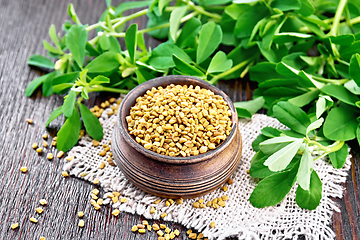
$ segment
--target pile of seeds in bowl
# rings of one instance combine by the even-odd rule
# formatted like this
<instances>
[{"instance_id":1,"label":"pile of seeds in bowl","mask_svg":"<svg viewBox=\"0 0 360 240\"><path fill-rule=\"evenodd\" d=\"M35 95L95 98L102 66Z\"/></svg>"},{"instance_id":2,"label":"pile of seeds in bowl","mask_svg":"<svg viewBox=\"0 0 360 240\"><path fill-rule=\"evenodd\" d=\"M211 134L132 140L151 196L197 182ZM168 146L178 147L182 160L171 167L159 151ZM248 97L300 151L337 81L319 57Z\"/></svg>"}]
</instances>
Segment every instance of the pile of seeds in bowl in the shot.
<instances>
[{"instance_id":1,"label":"pile of seeds in bowl","mask_svg":"<svg viewBox=\"0 0 360 240\"><path fill-rule=\"evenodd\" d=\"M136 104L130 110L130 114L126 118L130 134L134 136L136 141L144 147L157 153L169 156L177 156L186 157L205 153L215 148L224 141L231 131L232 126L231 115L231 111L223 98L210 90L192 86L171 84L164 88L160 86L147 91L145 95L141 96L136 99Z\"/></svg>"}]
</instances>

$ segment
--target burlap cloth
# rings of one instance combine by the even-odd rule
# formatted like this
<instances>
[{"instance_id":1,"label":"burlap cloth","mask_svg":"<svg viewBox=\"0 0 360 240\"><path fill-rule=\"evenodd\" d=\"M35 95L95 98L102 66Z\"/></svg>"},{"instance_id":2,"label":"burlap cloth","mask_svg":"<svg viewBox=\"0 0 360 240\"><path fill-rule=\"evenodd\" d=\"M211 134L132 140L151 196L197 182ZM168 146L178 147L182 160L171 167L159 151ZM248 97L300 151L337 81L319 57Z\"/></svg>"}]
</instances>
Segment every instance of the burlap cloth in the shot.
<instances>
[{"instance_id":1,"label":"burlap cloth","mask_svg":"<svg viewBox=\"0 0 360 240\"><path fill-rule=\"evenodd\" d=\"M285 127L275 119L262 114L256 114L250 119L241 119L239 126L243 141L242 162L232 176L234 183L229 185L226 193L219 189L201 197L206 202L225 194L229 196L225 206L218 209L207 207L203 209L191 206L196 199L184 200L182 204L174 204L168 207L165 204L166 198L158 204L153 203L158 197L146 193L136 187L126 179L120 170L116 167L111 166L106 163L105 169L99 169L100 162L106 162L108 154L102 158L99 154L103 147L93 147L91 138L87 135L81 138L78 144L68 153L76 158L70 162L64 160L64 170L69 171L71 175L92 182L95 178L99 179L99 184L105 192L104 204L112 204L112 208L131 213L136 213L150 219L159 219L162 212L169 214L163 219L180 223L187 227L201 232L210 239L224 239L229 236L236 236L240 239L285 239L292 238L296 239L300 235L304 235L306 239L334 239L335 235L331 227L331 223L333 211L341 211L331 199L332 197L341 198L343 194L342 184L346 181L347 171L350 167L350 155L342 169L334 169L328 162L321 160L316 161L314 168L317 172L323 184L322 200L316 210L310 211L299 208L295 202L295 186L278 206L259 209L252 206L248 200L256 184L246 171L250 168L250 161L255 153L252 149L251 144L258 135L263 127L269 126L279 128ZM107 144L111 138L112 130L116 120L116 115L108 116L110 108L105 110L100 118L104 131L104 136L100 144ZM121 193L119 197L126 197L128 201L124 203L117 202L114 205L105 193L116 191ZM150 209L153 205L156 209L156 214L150 214ZM216 228L210 228L209 223L215 221Z\"/></svg>"}]
</instances>

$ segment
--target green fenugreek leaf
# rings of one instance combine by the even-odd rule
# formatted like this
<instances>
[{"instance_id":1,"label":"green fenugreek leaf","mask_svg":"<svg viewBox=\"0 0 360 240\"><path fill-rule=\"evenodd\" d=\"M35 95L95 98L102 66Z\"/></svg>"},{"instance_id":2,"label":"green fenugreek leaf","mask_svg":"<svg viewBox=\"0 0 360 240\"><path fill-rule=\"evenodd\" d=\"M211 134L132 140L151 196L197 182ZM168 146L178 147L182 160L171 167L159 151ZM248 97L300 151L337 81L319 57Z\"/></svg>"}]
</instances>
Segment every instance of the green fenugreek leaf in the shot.
<instances>
[{"instance_id":1,"label":"green fenugreek leaf","mask_svg":"<svg viewBox=\"0 0 360 240\"><path fill-rule=\"evenodd\" d=\"M306 143L305 148L303 154L300 161L299 169L297 175L297 181L301 188L307 191L309 190L310 186L310 180L311 174L313 170L313 162L314 162L310 152L307 144Z\"/></svg>"},{"instance_id":2,"label":"green fenugreek leaf","mask_svg":"<svg viewBox=\"0 0 360 240\"><path fill-rule=\"evenodd\" d=\"M316 209L316 208L319 204L322 197L322 183L319 177L315 171L312 171L310 179L310 183L309 190L306 190L302 189L300 185L298 187L296 191L296 195L295 199L298 206L305 209L312 210Z\"/></svg>"},{"instance_id":3,"label":"green fenugreek leaf","mask_svg":"<svg viewBox=\"0 0 360 240\"><path fill-rule=\"evenodd\" d=\"M202 26L199 36L199 41L196 54L196 63L200 64L201 63L207 59L216 49L220 44L222 40L222 31L220 26L213 22L208 22Z\"/></svg>"},{"instance_id":4,"label":"green fenugreek leaf","mask_svg":"<svg viewBox=\"0 0 360 240\"><path fill-rule=\"evenodd\" d=\"M55 119L60 116L63 112L62 106L60 106L54 110L53 111L50 115L45 125L45 127L49 127L47 126Z\"/></svg>"},{"instance_id":5,"label":"green fenugreek leaf","mask_svg":"<svg viewBox=\"0 0 360 240\"><path fill-rule=\"evenodd\" d=\"M179 28L181 18L185 15L187 8L187 6L182 6L175 9L175 10L171 12L170 19L170 36L174 42L176 42L177 36L177 32Z\"/></svg>"},{"instance_id":6,"label":"green fenugreek leaf","mask_svg":"<svg viewBox=\"0 0 360 240\"><path fill-rule=\"evenodd\" d=\"M73 114L73 110L75 109L74 104L75 106L76 96L77 95L75 91L71 90L67 96L66 97L64 101L63 108L63 112L65 116L66 117L68 118L72 116Z\"/></svg>"},{"instance_id":7,"label":"green fenugreek leaf","mask_svg":"<svg viewBox=\"0 0 360 240\"><path fill-rule=\"evenodd\" d=\"M81 125L81 123L79 113L77 108L74 108L73 112L72 110L72 115L68 118L66 120L64 124L61 128L57 134L57 149L65 152L72 148L78 142Z\"/></svg>"},{"instance_id":8,"label":"green fenugreek leaf","mask_svg":"<svg viewBox=\"0 0 360 240\"><path fill-rule=\"evenodd\" d=\"M52 69L54 69L54 63L48 58L41 55L34 54L30 56L27 62L28 65L30 65L34 66L47 68Z\"/></svg>"},{"instance_id":9,"label":"green fenugreek leaf","mask_svg":"<svg viewBox=\"0 0 360 240\"><path fill-rule=\"evenodd\" d=\"M83 122L86 130L89 135L94 139L99 141L100 140L103 138L103 129L98 119L85 105L81 104L80 105L80 110Z\"/></svg>"},{"instance_id":10,"label":"green fenugreek leaf","mask_svg":"<svg viewBox=\"0 0 360 240\"><path fill-rule=\"evenodd\" d=\"M131 63L134 64L135 64L135 55L137 44L137 32L138 28L137 24L132 24L127 30L125 36L125 42L130 58Z\"/></svg>"},{"instance_id":11,"label":"green fenugreek leaf","mask_svg":"<svg viewBox=\"0 0 360 240\"><path fill-rule=\"evenodd\" d=\"M85 26L81 25L73 25L68 31L65 36L65 38L66 44L72 54L72 56L78 65L79 67L83 67L84 58L85 54L85 48L87 40L88 34L87 30L86 30Z\"/></svg>"}]
</instances>

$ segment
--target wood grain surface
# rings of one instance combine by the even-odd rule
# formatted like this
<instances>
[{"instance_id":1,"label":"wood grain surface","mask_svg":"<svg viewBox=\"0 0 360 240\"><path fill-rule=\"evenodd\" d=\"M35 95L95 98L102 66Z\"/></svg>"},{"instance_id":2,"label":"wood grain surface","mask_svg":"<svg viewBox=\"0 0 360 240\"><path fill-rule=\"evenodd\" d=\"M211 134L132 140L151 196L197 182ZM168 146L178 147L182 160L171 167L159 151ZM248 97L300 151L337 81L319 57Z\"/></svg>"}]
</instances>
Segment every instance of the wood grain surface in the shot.
<instances>
[{"instance_id":1,"label":"wood grain surface","mask_svg":"<svg viewBox=\"0 0 360 240\"><path fill-rule=\"evenodd\" d=\"M46 54L41 42L44 38L49 42L48 29L54 23L59 32L62 24L67 18L67 6L71 1L74 5L77 13L83 23L95 23L106 6L104 0L25 0L0 0L0 131L0 239L40 239L41 235L48 239L157 239L155 233L141 235L130 232L131 227L143 220L141 216L123 213L116 217L112 216L110 207L102 207L98 212L94 210L89 201L89 192L95 187L84 181L73 178L65 178L61 177L62 163L58 160L46 160L46 152L52 152L56 153L55 149L48 147L40 157L31 147L33 142L42 143L42 135L46 132L45 123L52 110L62 104L62 99L55 94L45 99L38 90L31 99L24 96L24 90L29 82L40 74L37 70L31 69L26 63L28 57L32 54ZM359 183L360 174L359 157L352 159L353 165L345 183L344 198L335 200L342 212L333 214L333 226L338 239L358 239L360 234ZM238 81L219 82L219 87L226 92L233 101L242 101L251 99L251 87L249 83ZM181 234L178 239L186 239L186 228L177 224L165 223L173 229L177 228L181 230ZM41 198L47 199L48 203L41 215L35 212ZM87 105L93 105L108 97L104 94L94 95ZM82 229L78 227L77 211L84 211L85 225ZM49 126L56 130L64 119L58 119ZM15 222L19 222L19 228L11 231L10 226ZM149 45L155 46L158 42L152 39L146 39ZM23 166L28 166L28 173L22 173L19 169ZM137 21L140 27L144 27L146 18ZM39 219L37 224L30 222L30 216ZM34 120L31 125L26 122L27 117ZM122 1L115 1L116 5Z\"/></svg>"}]
</instances>

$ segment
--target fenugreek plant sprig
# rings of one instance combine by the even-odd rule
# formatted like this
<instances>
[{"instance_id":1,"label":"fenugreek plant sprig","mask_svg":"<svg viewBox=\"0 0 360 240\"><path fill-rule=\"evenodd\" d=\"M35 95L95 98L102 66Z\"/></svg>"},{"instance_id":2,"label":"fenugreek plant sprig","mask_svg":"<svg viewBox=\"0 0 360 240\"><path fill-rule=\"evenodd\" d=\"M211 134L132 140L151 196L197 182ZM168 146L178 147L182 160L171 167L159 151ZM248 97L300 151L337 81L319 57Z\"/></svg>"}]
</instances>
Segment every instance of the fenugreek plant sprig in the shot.
<instances>
[{"instance_id":1,"label":"fenugreek plant sprig","mask_svg":"<svg viewBox=\"0 0 360 240\"><path fill-rule=\"evenodd\" d=\"M105 91L120 93L126 93L137 85L156 77L168 75L192 75L214 84L221 80L242 78L247 76L258 84L251 101L235 103L238 116L249 118L261 108L267 109L268 115L274 116L292 130L278 134L275 130L263 129L263 134L252 144L257 152L253 161L251 174L261 180L250 199L254 206L261 207L278 203L289 191L280 184L291 186L297 180L299 184L297 202L300 207L311 209L316 207L321 196L317 174L310 166L309 153L318 154L315 160L327 155L335 168L343 167L347 154L346 142L356 139L360 142L360 98L360 56L359 52L360 38L360 2L353 0L339 0L332 4L319 0L294 0L290 1L274 0L245 1L239 0L187 0L167 1L157 0L125 2L116 7L108 0L106 9L97 23L90 25L82 24L71 3L68 12L72 22L66 21L63 27L65 34L60 38L52 24L49 31L52 45L44 40L43 44L49 56L31 55L28 61L29 65L45 68L52 71L33 80L24 91L28 97L41 85L44 97L54 93L64 95L64 104L52 112L45 126L63 113L66 120L58 134L57 149L67 151L77 143L82 120L86 130L94 139L99 140L104 136L99 121L82 102L93 92ZM146 15L148 19L146 29L139 29L135 23L125 30L125 23ZM144 33L165 41L153 49L148 48L144 40ZM125 11L139 8L145 8L126 16ZM307 133L306 128L316 123L318 127ZM97 31L96 37L89 39L89 31ZM124 38L125 45L121 46L116 38ZM259 168L260 175L254 175L255 165ZM286 109L291 103L297 110ZM302 116L300 121L292 116L297 114ZM268 144L274 152L266 153ZM305 202L308 196L314 201ZM269 188L269 181L276 185ZM288 126L292 122L299 123L294 125Z\"/></svg>"}]
</instances>

